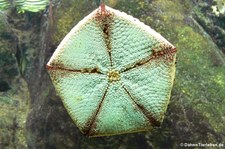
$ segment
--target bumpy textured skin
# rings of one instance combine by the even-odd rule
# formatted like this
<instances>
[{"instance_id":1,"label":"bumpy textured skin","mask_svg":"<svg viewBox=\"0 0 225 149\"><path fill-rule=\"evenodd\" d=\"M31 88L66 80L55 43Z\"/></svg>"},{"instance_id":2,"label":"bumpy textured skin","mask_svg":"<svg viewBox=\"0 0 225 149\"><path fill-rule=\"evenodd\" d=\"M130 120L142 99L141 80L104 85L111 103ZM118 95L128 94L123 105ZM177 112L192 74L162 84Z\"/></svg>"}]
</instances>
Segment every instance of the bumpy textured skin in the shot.
<instances>
[{"instance_id":1,"label":"bumpy textured skin","mask_svg":"<svg viewBox=\"0 0 225 149\"><path fill-rule=\"evenodd\" d=\"M119 11L106 6L106 11L102 13L100 8L94 11L75 26L60 44L48 63L47 68L54 85L68 112L80 130L85 134L91 136L102 136L126 133L150 130L155 126L159 126L162 122L169 100L175 73L175 60L176 48L159 34L133 17Z\"/></svg>"}]
</instances>

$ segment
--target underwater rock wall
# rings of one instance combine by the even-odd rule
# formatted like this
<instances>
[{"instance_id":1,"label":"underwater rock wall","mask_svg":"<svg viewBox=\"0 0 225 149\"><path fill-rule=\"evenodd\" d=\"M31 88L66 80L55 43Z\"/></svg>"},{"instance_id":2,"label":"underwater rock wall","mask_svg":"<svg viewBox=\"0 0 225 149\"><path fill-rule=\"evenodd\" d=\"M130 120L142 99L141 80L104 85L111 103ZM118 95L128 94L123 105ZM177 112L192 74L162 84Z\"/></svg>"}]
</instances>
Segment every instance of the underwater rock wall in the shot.
<instances>
[{"instance_id":1,"label":"underwater rock wall","mask_svg":"<svg viewBox=\"0 0 225 149\"><path fill-rule=\"evenodd\" d=\"M48 12L18 14L13 10L0 15L0 117L0 148L56 148L60 149L65 148L170 148L180 148L180 143L224 143L225 137L225 119L224 115L225 111L225 96L224 92L225 88L225 57L222 51L224 46L222 41L224 41L223 36L213 36L213 33L222 34L224 31L224 24L218 23L221 18L209 17L205 12L205 5L196 1L171 0L153 0L149 1L137 0L107 0L106 3L139 19L157 31L177 47L178 51L177 59L177 68L176 77L171 99L165 119L161 127L151 132L121 135L109 137L97 138L90 138L83 136L68 115L60 99L56 93L45 68L45 65L60 42L69 31L85 16L96 8L94 2L75 0L65 0L53 7L53 14L50 18ZM215 23L221 31L214 30ZM205 4L210 6L212 4L204 2ZM207 25L207 20L212 25ZM206 10L210 13L210 8Z\"/></svg>"},{"instance_id":2,"label":"underwater rock wall","mask_svg":"<svg viewBox=\"0 0 225 149\"><path fill-rule=\"evenodd\" d=\"M26 80L21 76L20 66L17 60L17 43L18 39L16 35L13 31L11 27L7 17L4 13L0 12L0 110L0 148L4 148L8 147L13 148L27 148L26 137L26 130L25 126L29 110L29 104L30 96Z\"/></svg>"}]
</instances>

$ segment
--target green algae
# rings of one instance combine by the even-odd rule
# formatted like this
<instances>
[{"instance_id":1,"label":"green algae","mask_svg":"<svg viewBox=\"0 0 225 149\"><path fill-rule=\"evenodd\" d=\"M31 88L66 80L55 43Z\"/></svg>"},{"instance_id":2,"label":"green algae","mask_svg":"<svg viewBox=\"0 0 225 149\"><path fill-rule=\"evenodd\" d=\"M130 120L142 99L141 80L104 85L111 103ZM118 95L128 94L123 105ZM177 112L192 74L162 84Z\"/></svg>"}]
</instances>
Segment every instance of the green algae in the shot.
<instances>
[{"instance_id":1,"label":"green algae","mask_svg":"<svg viewBox=\"0 0 225 149\"><path fill-rule=\"evenodd\" d=\"M61 11L57 12L58 18L56 23L57 29L54 33L53 36L53 44L56 44L60 42L72 28L76 23L81 20L85 13L87 15L90 11L88 6L86 6L86 2L84 1L76 0L72 0L74 1L68 1L64 3L61 4L58 9ZM73 13L76 12L78 13ZM74 15L71 15L72 14Z\"/></svg>"}]
</instances>

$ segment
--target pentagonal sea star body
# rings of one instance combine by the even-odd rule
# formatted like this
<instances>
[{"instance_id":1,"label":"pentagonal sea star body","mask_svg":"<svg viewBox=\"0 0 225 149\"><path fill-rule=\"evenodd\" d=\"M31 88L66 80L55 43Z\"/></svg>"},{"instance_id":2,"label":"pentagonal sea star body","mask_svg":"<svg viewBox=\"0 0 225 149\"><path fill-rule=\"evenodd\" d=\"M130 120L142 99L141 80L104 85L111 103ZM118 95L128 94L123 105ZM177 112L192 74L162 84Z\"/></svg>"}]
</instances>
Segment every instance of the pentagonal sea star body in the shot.
<instances>
[{"instance_id":1,"label":"pentagonal sea star body","mask_svg":"<svg viewBox=\"0 0 225 149\"><path fill-rule=\"evenodd\" d=\"M131 16L106 6L102 12L100 8L94 11L77 24L63 40L54 53L47 65L48 71L55 87L72 119L83 133L92 136L101 136L149 130L153 127L161 125L168 104L170 96L175 73L175 56L176 50L174 46L152 29Z\"/></svg>"}]
</instances>

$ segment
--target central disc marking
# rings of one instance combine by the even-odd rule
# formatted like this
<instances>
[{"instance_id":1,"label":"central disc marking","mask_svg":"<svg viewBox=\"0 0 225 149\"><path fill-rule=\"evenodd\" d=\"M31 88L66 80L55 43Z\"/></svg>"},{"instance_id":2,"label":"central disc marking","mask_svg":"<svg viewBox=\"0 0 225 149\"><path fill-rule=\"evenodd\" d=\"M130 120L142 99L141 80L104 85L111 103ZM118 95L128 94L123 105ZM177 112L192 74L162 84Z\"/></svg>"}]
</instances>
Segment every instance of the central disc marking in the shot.
<instances>
[{"instance_id":1,"label":"central disc marking","mask_svg":"<svg viewBox=\"0 0 225 149\"><path fill-rule=\"evenodd\" d=\"M108 73L108 76L109 82L119 81L120 79L120 75L119 71L114 70L110 70Z\"/></svg>"}]
</instances>

